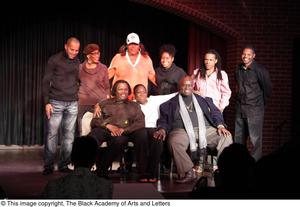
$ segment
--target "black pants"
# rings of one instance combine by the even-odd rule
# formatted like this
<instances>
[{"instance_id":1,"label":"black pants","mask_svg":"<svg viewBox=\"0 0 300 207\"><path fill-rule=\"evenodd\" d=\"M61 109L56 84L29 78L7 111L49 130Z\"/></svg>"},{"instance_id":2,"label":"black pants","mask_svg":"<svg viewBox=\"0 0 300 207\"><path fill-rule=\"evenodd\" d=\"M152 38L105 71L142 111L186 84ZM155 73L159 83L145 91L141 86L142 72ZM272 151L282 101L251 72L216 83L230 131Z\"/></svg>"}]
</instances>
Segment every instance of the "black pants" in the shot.
<instances>
[{"instance_id":1,"label":"black pants","mask_svg":"<svg viewBox=\"0 0 300 207\"><path fill-rule=\"evenodd\" d=\"M131 140L134 144L137 166L139 174L145 174L147 169L148 138L145 129L140 129L128 134L120 136L112 136L109 130L102 128L93 128L89 135L95 138L99 146L105 141L106 141L108 145L106 149L103 150L103 152L99 152L99 155L97 159L97 164L98 174L106 176L108 172L108 168L112 165L113 160L120 160L124 155L125 149L127 146L129 140Z\"/></svg>"},{"instance_id":2,"label":"black pants","mask_svg":"<svg viewBox=\"0 0 300 207\"><path fill-rule=\"evenodd\" d=\"M156 130L156 128L144 128L146 129L141 129L137 132L136 133L136 139L133 135L133 140L135 147L136 154L137 158L146 156L146 159L142 158L142 160L138 161L137 159L138 166L141 166L142 170L140 168L139 172L142 179L147 177L152 178L157 178L158 174L158 167L161 160L161 156L163 149L163 140L154 139L153 134ZM126 161L128 160L129 165L131 165L133 159L132 152L130 149L126 154L126 158L128 158ZM147 139L142 139L139 137L145 137L146 135ZM147 146L147 148L144 147Z\"/></svg>"},{"instance_id":3,"label":"black pants","mask_svg":"<svg viewBox=\"0 0 300 207\"><path fill-rule=\"evenodd\" d=\"M148 164L148 169L149 177L152 178L156 178L158 174L158 168L161 156L163 149L163 140L154 139L153 134L156 130L155 128L146 128L147 132L149 150L148 159L147 158Z\"/></svg>"},{"instance_id":4,"label":"black pants","mask_svg":"<svg viewBox=\"0 0 300 207\"><path fill-rule=\"evenodd\" d=\"M149 175L152 179L157 176L158 169L158 165L160 161L160 157L162 150L162 140L158 140L153 138L153 133L156 129L148 128L142 128L124 136L112 137L108 129L100 128L93 128L89 135L93 137L97 140L99 147L105 140L108 144L108 147L101 152L100 152L97 160L97 164L98 174L106 176L109 168L114 160L120 160L123 156L129 140L131 140L134 144L134 150L136 158L138 172L141 177L145 177Z\"/></svg>"}]
</instances>

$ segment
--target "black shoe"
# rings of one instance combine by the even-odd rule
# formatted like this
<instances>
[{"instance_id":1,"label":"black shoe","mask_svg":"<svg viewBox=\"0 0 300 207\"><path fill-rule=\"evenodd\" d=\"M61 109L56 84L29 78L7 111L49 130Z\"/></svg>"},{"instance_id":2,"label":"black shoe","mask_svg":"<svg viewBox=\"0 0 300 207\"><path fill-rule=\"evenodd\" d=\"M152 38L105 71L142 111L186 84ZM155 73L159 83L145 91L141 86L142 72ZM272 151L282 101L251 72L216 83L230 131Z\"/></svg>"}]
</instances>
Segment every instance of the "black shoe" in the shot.
<instances>
[{"instance_id":1,"label":"black shoe","mask_svg":"<svg viewBox=\"0 0 300 207\"><path fill-rule=\"evenodd\" d=\"M42 174L45 175L49 175L53 173L53 169L44 169Z\"/></svg>"},{"instance_id":2,"label":"black shoe","mask_svg":"<svg viewBox=\"0 0 300 207\"><path fill-rule=\"evenodd\" d=\"M58 170L63 173L70 173L74 171L68 168L63 168Z\"/></svg>"}]
</instances>

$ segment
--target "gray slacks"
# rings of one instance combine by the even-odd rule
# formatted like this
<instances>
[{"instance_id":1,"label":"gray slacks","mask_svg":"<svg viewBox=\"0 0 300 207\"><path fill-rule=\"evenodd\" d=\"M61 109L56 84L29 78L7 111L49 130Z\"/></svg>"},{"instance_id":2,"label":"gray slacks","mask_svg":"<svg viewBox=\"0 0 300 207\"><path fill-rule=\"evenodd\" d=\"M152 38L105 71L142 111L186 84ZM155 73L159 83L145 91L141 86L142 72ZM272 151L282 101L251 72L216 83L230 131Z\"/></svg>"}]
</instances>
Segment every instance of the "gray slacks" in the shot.
<instances>
[{"instance_id":1,"label":"gray slacks","mask_svg":"<svg viewBox=\"0 0 300 207\"><path fill-rule=\"evenodd\" d=\"M175 128L169 133L167 141L169 150L174 159L179 177L184 177L185 173L192 169L194 165L189 154L188 154L187 150L189 146L189 139L185 129L179 128ZM217 129L213 127L210 127L206 128L206 133L207 145L211 148L217 147L218 151L218 157L223 150L223 149L233 143L232 138L233 137L226 137L218 135L217 130Z\"/></svg>"}]
</instances>

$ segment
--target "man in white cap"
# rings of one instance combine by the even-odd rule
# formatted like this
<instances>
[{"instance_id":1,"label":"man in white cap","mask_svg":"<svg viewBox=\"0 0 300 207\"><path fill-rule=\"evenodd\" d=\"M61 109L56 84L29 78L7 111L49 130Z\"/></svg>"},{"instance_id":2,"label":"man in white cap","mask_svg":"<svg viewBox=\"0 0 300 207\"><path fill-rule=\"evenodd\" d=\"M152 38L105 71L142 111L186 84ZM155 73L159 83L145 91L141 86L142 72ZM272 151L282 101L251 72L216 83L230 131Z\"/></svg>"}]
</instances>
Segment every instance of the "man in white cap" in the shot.
<instances>
[{"instance_id":1,"label":"man in white cap","mask_svg":"<svg viewBox=\"0 0 300 207\"><path fill-rule=\"evenodd\" d=\"M109 72L109 79L113 78L112 84L119 80L124 80L128 82L133 89L136 84L143 84L148 90L148 79L154 84L156 85L155 76L155 72L153 66L152 61L140 40L139 36L135 33L131 33L127 35L126 44L120 47L119 53L114 56L110 64L108 72ZM131 94L130 98L133 99L133 94Z\"/></svg>"}]
</instances>

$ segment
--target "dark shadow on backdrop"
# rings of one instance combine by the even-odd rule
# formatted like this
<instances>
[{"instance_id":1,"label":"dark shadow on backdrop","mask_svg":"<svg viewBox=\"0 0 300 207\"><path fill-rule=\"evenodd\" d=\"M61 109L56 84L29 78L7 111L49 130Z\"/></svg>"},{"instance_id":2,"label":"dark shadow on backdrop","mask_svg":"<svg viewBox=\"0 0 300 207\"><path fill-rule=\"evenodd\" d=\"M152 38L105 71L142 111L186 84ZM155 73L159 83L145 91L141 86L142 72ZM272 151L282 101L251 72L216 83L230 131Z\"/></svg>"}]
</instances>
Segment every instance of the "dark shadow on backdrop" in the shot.
<instances>
[{"instance_id":1,"label":"dark shadow on backdrop","mask_svg":"<svg viewBox=\"0 0 300 207\"><path fill-rule=\"evenodd\" d=\"M300 74L299 67L300 69L300 64L299 60L300 54L300 38L298 38L294 40L293 45L293 64L292 69L293 67L292 80L292 98L293 96L292 105L292 128L293 136L294 140L295 138L299 139L300 134L299 130L300 120L300 113L299 108L300 102L298 96L299 92L298 87L299 89Z\"/></svg>"}]
</instances>

